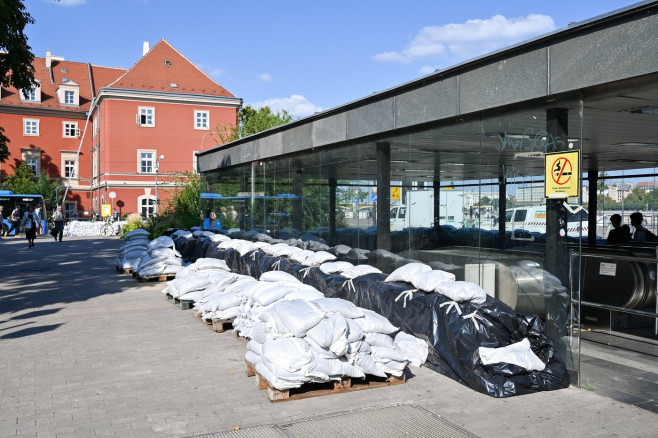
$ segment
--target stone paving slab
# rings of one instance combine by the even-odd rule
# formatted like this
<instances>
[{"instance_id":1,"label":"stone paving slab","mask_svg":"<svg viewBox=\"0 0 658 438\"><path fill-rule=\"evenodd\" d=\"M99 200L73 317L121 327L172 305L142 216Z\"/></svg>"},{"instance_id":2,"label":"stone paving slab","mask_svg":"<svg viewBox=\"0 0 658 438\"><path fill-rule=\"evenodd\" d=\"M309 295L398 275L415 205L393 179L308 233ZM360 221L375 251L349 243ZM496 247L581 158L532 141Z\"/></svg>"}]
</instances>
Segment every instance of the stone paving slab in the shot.
<instances>
[{"instance_id":1,"label":"stone paving slab","mask_svg":"<svg viewBox=\"0 0 658 438\"><path fill-rule=\"evenodd\" d=\"M157 282L140 283L114 269L113 262L123 242L116 238L69 238L60 243L42 236L31 249L24 239L0 238L0 436L46 437L180 437L226 432L237 426L244 428L286 423L339 412L398 403L413 403L480 437L575 436L654 436L658 415L578 388L500 399L479 394L454 381L425 368L412 368L413 376L402 385L273 404L244 373L245 345L237 340L232 331L217 333L207 329L190 311L183 311L166 301L161 291L166 284Z\"/></svg>"}]
</instances>

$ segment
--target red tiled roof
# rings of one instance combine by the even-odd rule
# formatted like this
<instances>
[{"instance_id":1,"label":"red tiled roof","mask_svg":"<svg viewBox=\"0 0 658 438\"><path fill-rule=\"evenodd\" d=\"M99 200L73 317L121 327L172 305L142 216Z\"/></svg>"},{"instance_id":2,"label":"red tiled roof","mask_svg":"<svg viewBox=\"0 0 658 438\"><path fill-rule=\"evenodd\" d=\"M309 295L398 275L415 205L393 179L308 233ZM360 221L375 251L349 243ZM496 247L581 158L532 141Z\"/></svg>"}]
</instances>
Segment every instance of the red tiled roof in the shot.
<instances>
[{"instance_id":1,"label":"red tiled roof","mask_svg":"<svg viewBox=\"0 0 658 438\"><path fill-rule=\"evenodd\" d=\"M213 80L164 40L160 40L151 50L138 61L118 80L109 87L114 88L179 93L200 94L218 96L235 97ZM170 85L175 84L175 88Z\"/></svg>"},{"instance_id":2,"label":"red tiled roof","mask_svg":"<svg viewBox=\"0 0 658 438\"><path fill-rule=\"evenodd\" d=\"M51 64L53 81L46 67L46 58L35 57L33 63L35 78L41 82L41 102L26 102L21 100L18 90L12 87L3 87L0 105L15 105L24 107L54 109L77 112L82 111L88 111L93 97L90 87L89 72L89 64L77 62L61 61L53 59ZM80 95L79 106L60 105L56 92L65 78L79 85ZM92 66L92 76L96 93L100 87L107 85L122 75L127 70L113 68Z\"/></svg>"}]
</instances>

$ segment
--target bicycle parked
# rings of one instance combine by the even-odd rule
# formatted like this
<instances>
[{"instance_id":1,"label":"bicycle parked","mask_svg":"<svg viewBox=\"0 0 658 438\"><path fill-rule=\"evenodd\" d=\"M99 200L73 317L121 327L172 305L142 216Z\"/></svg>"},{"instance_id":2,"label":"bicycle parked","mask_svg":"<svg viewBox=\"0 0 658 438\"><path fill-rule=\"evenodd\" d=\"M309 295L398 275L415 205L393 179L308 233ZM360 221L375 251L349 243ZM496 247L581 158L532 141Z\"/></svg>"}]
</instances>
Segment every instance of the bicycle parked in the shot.
<instances>
[{"instance_id":1,"label":"bicycle parked","mask_svg":"<svg viewBox=\"0 0 658 438\"><path fill-rule=\"evenodd\" d=\"M105 223L103 226L100 231L102 236L107 237L117 234L118 234L118 227L115 227L114 224L113 220L111 216L109 216L105 219Z\"/></svg>"}]
</instances>

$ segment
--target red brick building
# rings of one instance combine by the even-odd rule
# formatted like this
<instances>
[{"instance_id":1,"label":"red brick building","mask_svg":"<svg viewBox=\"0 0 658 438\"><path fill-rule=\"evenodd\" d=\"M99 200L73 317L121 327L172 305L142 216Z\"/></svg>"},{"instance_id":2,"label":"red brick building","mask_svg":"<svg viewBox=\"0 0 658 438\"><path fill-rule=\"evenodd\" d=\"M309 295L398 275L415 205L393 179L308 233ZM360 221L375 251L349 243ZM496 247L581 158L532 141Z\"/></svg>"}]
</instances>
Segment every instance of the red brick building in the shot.
<instances>
[{"instance_id":1,"label":"red brick building","mask_svg":"<svg viewBox=\"0 0 658 438\"><path fill-rule=\"evenodd\" d=\"M0 174L3 179L25 160L38 174L43 168L53 178L70 179L69 193L64 205L68 213L77 211L83 216L99 211L102 203L112 204L123 213L136 212L148 217L155 211L156 195L161 200L167 198L175 180L185 172L196 170L195 153L201 149L206 134L217 126L231 126L237 122L237 114L242 102L214 81L165 41L161 40L150 51L145 43L145 54L129 70L103 67L83 63L66 61L47 52L45 58L35 58L33 66L39 86L29 91L27 98L20 90L3 87L0 91L0 123L9 139L10 159L0 167ZM206 148L215 142L206 139Z\"/></svg>"}]
</instances>

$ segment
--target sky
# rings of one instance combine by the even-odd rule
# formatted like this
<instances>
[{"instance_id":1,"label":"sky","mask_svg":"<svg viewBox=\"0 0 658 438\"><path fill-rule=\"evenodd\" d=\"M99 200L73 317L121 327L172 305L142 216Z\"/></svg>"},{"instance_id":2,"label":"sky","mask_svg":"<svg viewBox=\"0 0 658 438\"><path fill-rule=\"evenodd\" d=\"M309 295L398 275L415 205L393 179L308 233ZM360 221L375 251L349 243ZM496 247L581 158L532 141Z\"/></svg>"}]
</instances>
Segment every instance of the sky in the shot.
<instances>
[{"instance_id":1,"label":"sky","mask_svg":"<svg viewBox=\"0 0 658 438\"><path fill-rule=\"evenodd\" d=\"M243 99L245 104L257 107L268 105L275 111L286 110L298 119L399 85L478 56L566 27L569 23L582 21L637 3L623 0L482 1L408 0L331 0L259 0L60 0L25 0L26 9L36 22L26 27L28 43L36 57L44 57L47 49L69 61L86 62L103 66L129 68L140 59L144 40L152 46L163 38L232 94Z\"/></svg>"}]
</instances>

